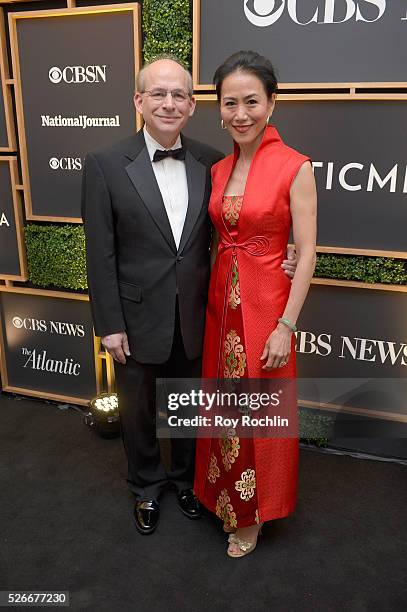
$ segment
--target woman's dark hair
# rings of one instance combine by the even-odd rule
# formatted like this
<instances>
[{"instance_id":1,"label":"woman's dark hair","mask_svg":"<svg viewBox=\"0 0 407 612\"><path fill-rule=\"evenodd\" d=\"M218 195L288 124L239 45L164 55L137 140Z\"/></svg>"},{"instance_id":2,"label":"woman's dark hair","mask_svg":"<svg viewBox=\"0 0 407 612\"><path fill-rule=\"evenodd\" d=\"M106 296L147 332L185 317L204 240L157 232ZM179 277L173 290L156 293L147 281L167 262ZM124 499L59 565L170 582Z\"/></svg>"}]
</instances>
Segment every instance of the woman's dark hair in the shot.
<instances>
[{"instance_id":1,"label":"woman's dark hair","mask_svg":"<svg viewBox=\"0 0 407 612\"><path fill-rule=\"evenodd\" d=\"M222 85L225 78L236 71L242 71L255 75L262 83L269 99L273 93L277 93L277 79L274 67L268 59L256 52L252 51L239 51L226 59L224 63L219 66L216 71L213 80L216 90L218 101L220 101Z\"/></svg>"}]
</instances>

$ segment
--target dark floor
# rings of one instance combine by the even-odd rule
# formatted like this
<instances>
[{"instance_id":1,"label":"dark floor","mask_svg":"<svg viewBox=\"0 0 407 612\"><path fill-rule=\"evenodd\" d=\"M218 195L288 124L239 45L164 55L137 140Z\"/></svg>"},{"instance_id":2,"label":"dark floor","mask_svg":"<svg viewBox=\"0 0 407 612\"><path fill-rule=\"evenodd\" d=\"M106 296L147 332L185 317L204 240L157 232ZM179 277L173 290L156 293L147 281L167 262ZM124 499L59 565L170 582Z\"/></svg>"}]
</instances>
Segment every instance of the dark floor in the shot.
<instances>
[{"instance_id":1,"label":"dark floor","mask_svg":"<svg viewBox=\"0 0 407 612\"><path fill-rule=\"evenodd\" d=\"M0 396L0 476L1 498L0 521L0 590L70 590L71 610L156 612L162 610L213 610L340 611L393 612L407 609L407 466L301 450L299 501L296 511L291 517L268 524L255 552L244 559L229 559L226 555L226 542L218 521L208 516L197 522L189 521L177 509L174 495L169 492L162 501L161 523L152 537L139 536L132 522L132 498L125 487L126 464L120 439L107 440L98 437L82 423L82 414L72 409L60 410L54 405Z\"/></svg>"}]
</instances>

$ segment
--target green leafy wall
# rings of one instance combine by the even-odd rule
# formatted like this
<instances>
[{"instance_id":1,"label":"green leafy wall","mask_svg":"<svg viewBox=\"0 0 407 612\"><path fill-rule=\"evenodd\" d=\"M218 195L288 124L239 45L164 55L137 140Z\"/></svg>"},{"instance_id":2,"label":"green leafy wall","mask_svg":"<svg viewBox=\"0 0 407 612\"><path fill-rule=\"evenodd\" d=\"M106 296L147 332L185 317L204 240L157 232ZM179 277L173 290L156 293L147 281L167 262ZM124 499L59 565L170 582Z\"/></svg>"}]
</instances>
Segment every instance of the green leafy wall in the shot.
<instances>
[{"instance_id":1,"label":"green leafy wall","mask_svg":"<svg viewBox=\"0 0 407 612\"><path fill-rule=\"evenodd\" d=\"M85 239L83 225L43 225L32 223L25 226L25 235L29 278L30 282L39 287L48 287L61 289L82 290L87 289L86 270Z\"/></svg>"},{"instance_id":2,"label":"green leafy wall","mask_svg":"<svg viewBox=\"0 0 407 612\"><path fill-rule=\"evenodd\" d=\"M44 287L52 286L64 289L86 289L85 241L83 227L76 225L41 225L32 223L26 226L25 230L30 281L37 286ZM317 261L315 276L325 278L358 281L370 283L384 283L403 285L407 285L407 261L389 258L340 255L319 254Z\"/></svg>"},{"instance_id":3,"label":"green leafy wall","mask_svg":"<svg viewBox=\"0 0 407 612\"><path fill-rule=\"evenodd\" d=\"M192 52L192 33L189 0L144 0L143 5L143 32L145 39L143 51L144 55L144 60L147 61L156 55L162 53L172 53L178 56L185 64L189 65Z\"/></svg>"}]
</instances>

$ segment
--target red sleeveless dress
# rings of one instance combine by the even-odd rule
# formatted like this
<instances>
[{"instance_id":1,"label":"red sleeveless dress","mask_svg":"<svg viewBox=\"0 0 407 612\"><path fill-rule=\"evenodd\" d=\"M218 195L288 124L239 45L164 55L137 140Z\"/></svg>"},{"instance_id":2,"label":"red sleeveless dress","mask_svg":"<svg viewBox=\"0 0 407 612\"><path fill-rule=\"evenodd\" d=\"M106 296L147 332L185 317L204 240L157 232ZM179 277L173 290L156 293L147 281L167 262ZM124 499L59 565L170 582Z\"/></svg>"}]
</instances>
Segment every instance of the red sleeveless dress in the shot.
<instances>
[{"instance_id":1,"label":"red sleeveless dress","mask_svg":"<svg viewBox=\"0 0 407 612\"><path fill-rule=\"evenodd\" d=\"M290 187L301 165L309 159L284 144L273 126L268 126L253 160L247 180L244 196L224 196L224 192L239 154L236 144L234 154L215 164L212 170L212 193L208 211L220 238L218 251L211 277L208 300L203 360L203 377L212 379L227 378L295 378L295 339L293 334L290 359L285 367L267 372L261 369L264 362L260 361L265 342L282 316L292 284L280 266L285 256L291 225L290 202ZM286 516L294 510L297 492L298 470L298 438L239 438L234 430L229 430L222 437L198 438L197 443L194 491L203 505L232 527L241 527Z\"/></svg>"}]
</instances>

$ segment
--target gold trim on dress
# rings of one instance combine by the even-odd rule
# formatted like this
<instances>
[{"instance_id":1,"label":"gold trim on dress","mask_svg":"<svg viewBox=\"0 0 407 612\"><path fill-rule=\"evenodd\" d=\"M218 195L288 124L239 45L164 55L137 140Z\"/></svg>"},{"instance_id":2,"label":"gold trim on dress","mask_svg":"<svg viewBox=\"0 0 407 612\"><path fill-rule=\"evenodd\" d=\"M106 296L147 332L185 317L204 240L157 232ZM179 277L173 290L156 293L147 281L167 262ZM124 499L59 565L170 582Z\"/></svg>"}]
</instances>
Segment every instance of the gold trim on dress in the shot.
<instances>
[{"instance_id":1,"label":"gold trim on dress","mask_svg":"<svg viewBox=\"0 0 407 612\"><path fill-rule=\"evenodd\" d=\"M240 498L245 501L249 501L255 494L256 482L255 469L248 469L241 473L241 480L235 482L235 489L240 492Z\"/></svg>"},{"instance_id":2,"label":"gold trim on dress","mask_svg":"<svg viewBox=\"0 0 407 612\"><path fill-rule=\"evenodd\" d=\"M240 444L240 439L236 436L228 437L230 436L225 436L219 440L219 444L221 449L222 460L225 470L225 471L229 471L239 454Z\"/></svg>"},{"instance_id":3,"label":"gold trim on dress","mask_svg":"<svg viewBox=\"0 0 407 612\"><path fill-rule=\"evenodd\" d=\"M216 515L224 521L225 526L237 527L237 523L236 514L233 510L233 506L230 502L230 498L227 489L223 489L220 494L217 500L216 507Z\"/></svg>"},{"instance_id":4,"label":"gold trim on dress","mask_svg":"<svg viewBox=\"0 0 407 612\"><path fill-rule=\"evenodd\" d=\"M226 221L232 226L236 225L239 217L243 202L243 196L231 196L223 196L222 206L223 210L223 215Z\"/></svg>"},{"instance_id":5,"label":"gold trim on dress","mask_svg":"<svg viewBox=\"0 0 407 612\"><path fill-rule=\"evenodd\" d=\"M224 378L239 378L244 376L246 365L246 354L243 349L240 336L238 336L236 330L230 330L227 334L224 343Z\"/></svg>"},{"instance_id":6,"label":"gold trim on dress","mask_svg":"<svg viewBox=\"0 0 407 612\"><path fill-rule=\"evenodd\" d=\"M216 481L219 476L220 476L220 472L219 468L217 464L217 460L216 456L212 453L210 458L210 462L208 470L208 480L214 485Z\"/></svg>"}]
</instances>

